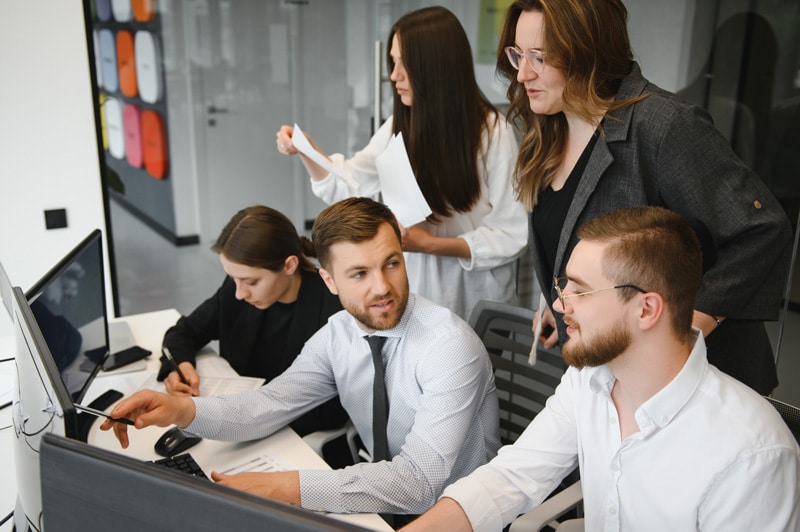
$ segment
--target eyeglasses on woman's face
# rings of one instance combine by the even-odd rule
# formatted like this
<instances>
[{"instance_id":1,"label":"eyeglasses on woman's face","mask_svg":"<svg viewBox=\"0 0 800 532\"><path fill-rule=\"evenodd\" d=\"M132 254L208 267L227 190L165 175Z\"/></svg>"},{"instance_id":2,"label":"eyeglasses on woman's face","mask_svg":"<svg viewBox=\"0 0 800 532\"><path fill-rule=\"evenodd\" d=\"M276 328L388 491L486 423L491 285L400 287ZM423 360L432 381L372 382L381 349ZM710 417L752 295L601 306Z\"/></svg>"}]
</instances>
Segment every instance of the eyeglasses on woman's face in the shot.
<instances>
[{"instance_id":1,"label":"eyeglasses on woman's face","mask_svg":"<svg viewBox=\"0 0 800 532\"><path fill-rule=\"evenodd\" d=\"M524 57L531 69L538 74L541 74L545 66L544 52L538 49L531 49L524 51L512 46L506 46L504 50L511 64L515 69L519 70L522 58Z\"/></svg>"}]
</instances>

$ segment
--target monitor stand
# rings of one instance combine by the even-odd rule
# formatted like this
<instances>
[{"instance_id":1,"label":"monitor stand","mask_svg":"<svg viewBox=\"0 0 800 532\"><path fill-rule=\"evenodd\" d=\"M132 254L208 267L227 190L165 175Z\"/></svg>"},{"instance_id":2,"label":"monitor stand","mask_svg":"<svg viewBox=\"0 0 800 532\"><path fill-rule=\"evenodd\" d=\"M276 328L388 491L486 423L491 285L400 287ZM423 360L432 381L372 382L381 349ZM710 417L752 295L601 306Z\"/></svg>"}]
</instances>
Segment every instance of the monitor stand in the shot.
<instances>
[{"instance_id":1,"label":"monitor stand","mask_svg":"<svg viewBox=\"0 0 800 532\"><path fill-rule=\"evenodd\" d=\"M91 402L88 406L97 410L105 411L111 405L123 397L122 393L113 389L109 389ZM85 442L87 441L89 431L92 425L97 418L94 415L86 413L79 413L77 416L77 431L79 440Z\"/></svg>"}]
</instances>

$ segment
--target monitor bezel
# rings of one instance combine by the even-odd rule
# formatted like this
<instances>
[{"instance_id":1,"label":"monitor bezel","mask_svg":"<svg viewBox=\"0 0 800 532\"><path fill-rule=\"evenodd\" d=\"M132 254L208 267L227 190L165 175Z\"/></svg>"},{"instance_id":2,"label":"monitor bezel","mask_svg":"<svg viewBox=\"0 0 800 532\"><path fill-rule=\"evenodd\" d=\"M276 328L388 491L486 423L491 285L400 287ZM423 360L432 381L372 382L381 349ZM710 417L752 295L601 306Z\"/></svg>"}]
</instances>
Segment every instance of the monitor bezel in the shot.
<instances>
[{"instance_id":1,"label":"monitor bezel","mask_svg":"<svg viewBox=\"0 0 800 532\"><path fill-rule=\"evenodd\" d=\"M175 523L189 530L208 532L224 529L252 530L256 528L311 532L367 531L363 527L306 509L265 498L140 461L119 453L52 434L45 434L41 447L41 475L44 521L48 531L62 532L106 530L112 527L119 532L146 530L172 530Z\"/></svg>"},{"instance_id":2,"label":"monitor bezel","mask_svg":"<svg viewBox=\"0 0 800 532\"><path fill-rule=\"evenodd\" d=\"M28 353L34 357L33 361L41 376L42 370L46 376L55 397L49 397L54 407L58 407L64 423L64 432L66 436L75 439L79 439L80 435L78 427L78 413L74 406L74 402L64 383L58 368L41 331L25 294L20 287L13 287L15 318L15 333L22 332L25 341L28 346Z\"/></svg>"},{"instance_id":3,"label":"monitor bezel","mask_svg":"<svg viewBox=\"0 0 800 532\"><path fill-rule=\"evenodd\" d=\"M106 352L92 369L89 375L72 401L77 404L82 401L88 389L100 370L105 360L110 354L110 342L108 326L108 312L105 288L104 250L102 239L102 233L99 229L95 229L65 255L24 293L29 304L35 302L55 279L64 274L69 267L86 249L97 241L99 251L98 264L99 281L101 286L101 300L103 320L103 333L105 337ZM51 353L48 348L51 360L54 360Z\"/></svg>"}]
</instances>

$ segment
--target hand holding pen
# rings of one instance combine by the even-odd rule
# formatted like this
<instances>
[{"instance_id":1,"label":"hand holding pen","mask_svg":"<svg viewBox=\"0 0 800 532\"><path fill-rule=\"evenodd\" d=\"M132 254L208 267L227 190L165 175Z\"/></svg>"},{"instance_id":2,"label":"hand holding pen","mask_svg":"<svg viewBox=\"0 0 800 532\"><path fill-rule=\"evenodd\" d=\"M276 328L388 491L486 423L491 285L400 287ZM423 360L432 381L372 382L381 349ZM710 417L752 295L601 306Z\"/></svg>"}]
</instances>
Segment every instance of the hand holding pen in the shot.
<instances>
[{"instance_id":1,"label":"hand holding pen","mask_svg":"<svg viewBox=\"0 0 800 532\"><path fill-rule=\"evenodd\" d=\"M171 366L173 370L167 377L164 382L168 393L172 395L186 395L199 396L199 385L200 379L193 366L187 362L181 367L177 362L168 347L162 347L163 357Z\"/></svg>"}]
</instances>

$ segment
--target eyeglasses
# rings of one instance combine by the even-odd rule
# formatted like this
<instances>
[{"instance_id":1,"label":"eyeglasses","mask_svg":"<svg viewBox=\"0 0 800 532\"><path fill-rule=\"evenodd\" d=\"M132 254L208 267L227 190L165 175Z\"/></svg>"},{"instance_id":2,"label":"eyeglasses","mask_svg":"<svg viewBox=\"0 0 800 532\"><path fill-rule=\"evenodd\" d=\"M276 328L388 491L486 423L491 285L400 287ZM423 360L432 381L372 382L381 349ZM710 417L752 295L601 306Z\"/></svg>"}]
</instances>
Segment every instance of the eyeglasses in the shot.
<instances>
[{"instance_id":1,"label":"eyeglasses","mask_svg":"<svg viewBox=\"0 0 800 532\"><path fill-rule=\"evenodd\" d=\"M520 60L524 57L531 69L538 74L543 72L545 65L544 52L537 49L531 49L523 51L513 46L504 47L504 50L512 66L519 71L520 67Z\"/></svg>"},{"instance_id":2,"label":"eyeglasses","mask_svg":"<svg viewBox=\"0 0 800 532\"><path fill-rule=\"evenodd\" d=\"M583 296L603 291L611 290L615 289L628 288L636 290L642 293L646 293L647 291L635 285L629 284L618 285L610 287L592 290L590 291L565 294L563 291L568 281L567 277L554 277L554 287L563 309L566 306L565 299L573 297Z\"/></svg>"}]
</instances>

